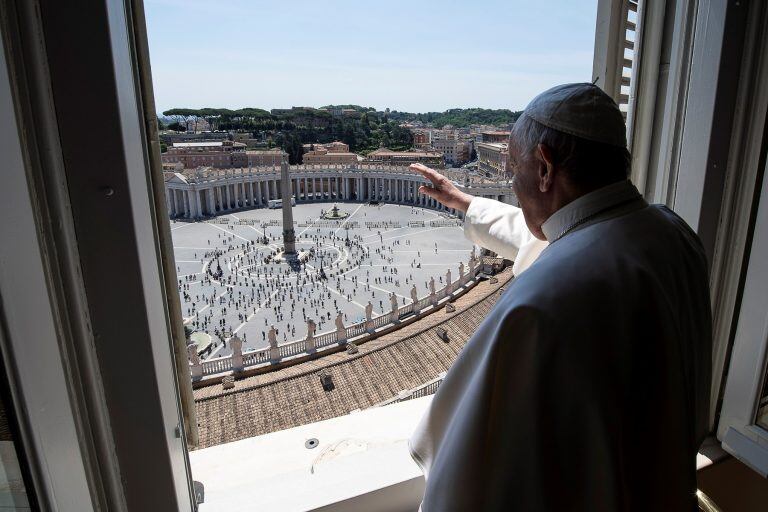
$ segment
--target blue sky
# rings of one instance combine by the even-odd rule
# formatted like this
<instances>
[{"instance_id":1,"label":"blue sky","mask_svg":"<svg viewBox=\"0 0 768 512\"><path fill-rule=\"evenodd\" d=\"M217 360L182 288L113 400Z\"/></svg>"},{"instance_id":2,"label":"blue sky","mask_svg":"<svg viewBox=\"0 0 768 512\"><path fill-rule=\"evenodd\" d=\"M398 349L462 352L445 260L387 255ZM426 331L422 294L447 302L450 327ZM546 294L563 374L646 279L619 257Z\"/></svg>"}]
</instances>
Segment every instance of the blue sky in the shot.
<instances>
[{"instance_id":1,"label":"blue sky","mask_svg":"<svg viewBox=\"0 0 768 512\"><path fill-rule=\"evenodd\" d=\"M454 107L475 107L522 109L536 93L561 82L590 81L597 0L458 0L365 0L287 1L145 0L156 104L159 112L173 107L280 108L348 103L413 112L440 111Z\"/></svg>"}]
</instances>

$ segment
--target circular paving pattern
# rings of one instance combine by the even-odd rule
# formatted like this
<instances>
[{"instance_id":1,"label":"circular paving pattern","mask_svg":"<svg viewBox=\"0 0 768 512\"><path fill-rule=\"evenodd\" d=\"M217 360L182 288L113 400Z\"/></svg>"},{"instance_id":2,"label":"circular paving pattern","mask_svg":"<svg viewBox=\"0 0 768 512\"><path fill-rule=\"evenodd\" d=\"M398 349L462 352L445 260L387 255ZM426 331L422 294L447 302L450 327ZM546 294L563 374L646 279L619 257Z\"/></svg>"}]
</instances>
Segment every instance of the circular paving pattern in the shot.
<instances>
[{"instance_id":1,"label":"circular paving pattern","mask_svg":"<svg viewBox=\"0 0 768 512\"><path fill-rule=\"evenodd\" d=\"M212 348L205 358L229 355L231 351L226 341L233 335L241 337L244 350L267 347L267 332L274 324L279 344L306 336L306 319L313 319L317 325L316 334L334 330L337 313L342 312L345 325L363 320L365 305L371 301L374 317L390 310L390 293L395 292L399 304L411 303L411 287L416 286L419 298L429 294L428 281L434 277L437 290L444 285L446 271L450 268L453 280L457 280L459 263L468 261L472 245L464 236L460 221L444 214L408 205L345 203L298 204L292 208L299 264L293 267L280 261L282 211L278 209L258 209L238 212L197 223L172 222L172 232L183 317L188 328L211 335ZM348 215L343 221L323 220L320 211L327 211L335 204Z\"/></svg>"}]
</instances>

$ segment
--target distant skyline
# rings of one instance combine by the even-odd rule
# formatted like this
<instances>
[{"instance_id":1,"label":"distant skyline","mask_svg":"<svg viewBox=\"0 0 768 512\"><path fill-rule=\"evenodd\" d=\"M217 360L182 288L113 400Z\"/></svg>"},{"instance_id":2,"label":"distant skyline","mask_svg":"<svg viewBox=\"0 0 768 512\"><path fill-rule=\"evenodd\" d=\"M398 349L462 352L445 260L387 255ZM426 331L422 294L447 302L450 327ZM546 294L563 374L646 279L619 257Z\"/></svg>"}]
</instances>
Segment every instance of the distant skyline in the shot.
<instances>
[{"instance_id":1,"label":"distant skyline","mask_svg":"<svg viewBox=\"0 0 768 512\"><path fill-rule=\"evenodd\" d=\"M480 0L470 3L451 0L366 2L346 0L274 2L234 0L219 3L208 0L145 0L155 98L158 113L176 107L264 108L317 107L329 104L354 104L412 112L424 112L469 107L523 109L534 95L559 83L591 80L597 0Z\"/></svg>"}]
</instances>

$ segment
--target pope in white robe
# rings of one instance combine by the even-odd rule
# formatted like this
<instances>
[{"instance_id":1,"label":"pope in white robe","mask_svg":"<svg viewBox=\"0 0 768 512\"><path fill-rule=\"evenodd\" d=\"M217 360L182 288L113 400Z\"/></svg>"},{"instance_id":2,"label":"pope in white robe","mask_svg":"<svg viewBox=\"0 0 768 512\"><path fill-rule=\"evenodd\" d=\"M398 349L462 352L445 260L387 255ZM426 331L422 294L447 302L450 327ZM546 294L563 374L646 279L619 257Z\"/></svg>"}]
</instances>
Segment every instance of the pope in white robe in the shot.
<instances>
[{"instance_id":1,"label":"pope in white robe","mask_svg":"<svg viewBox=\"0 0 768 512\"><path fill-rule=\"evenodd\" d=\"M696 234L674 213L664 206L648 205L628 179L619 179L566 199L569 184L557 193L558 170L552 152L538 145L538 164L514 177L531 180L540 188L514 187L523 209L488 199L464 195L463 206L454 200L462 193L432 170L417 167L435 186L422 192L465 211L465 235L472 241L514 261L514 277L495 306L459 354L409 443L412 455L426 475L426 489L421 508L424 512L500 510L539 511L696 510L695 454L707 431L710 377L711 327L706 258ZM620 146L622 140L599 130L620 127L609 103L586 84L569 84L571 96L539 97L525 110L531 119L584 139ZM583 109L596 109L603 122L598 128L584 121ZM548 207L525 205L533 197ZM576 106L567 103L576 94Z\"/></svg>"}]
</instances>

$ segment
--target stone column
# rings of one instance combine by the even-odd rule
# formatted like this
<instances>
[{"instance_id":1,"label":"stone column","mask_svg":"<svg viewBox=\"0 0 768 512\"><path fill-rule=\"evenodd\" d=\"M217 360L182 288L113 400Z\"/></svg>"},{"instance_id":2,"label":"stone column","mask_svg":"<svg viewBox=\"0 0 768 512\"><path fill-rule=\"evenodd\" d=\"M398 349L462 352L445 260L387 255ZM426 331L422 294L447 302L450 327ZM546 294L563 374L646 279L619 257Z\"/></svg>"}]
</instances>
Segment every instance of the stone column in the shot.
<instances>
[{"instance_id":1,"label":"stone column","mask_svg":"<svg viewBox=\"0 0 768 512\"><path fill-rule=\"evenodd\" d=\"M201 196L200 197L201 191L196 189L193 192L195 196L195 200L197 213L196 217L200 219L203 215L203 212Z\"/></svg>"},{"instance_id":2,"label":"stone column","mask_svg":"<svg viewBox=\"0 0 768 512\"><path fill-rule=\"evenodd\" d=\"M197 217L198 213L197 209L196 192L195 190L188 190L188 198L189 202L190 218L194 219Z\"/></svg>"},{"instance_id":3,"label":"stone column","mask_svg":"<svg viewBox=\"0 0 768 512\"><path fill-rule=\"evenodd\" d=\"M290 201L290 190L289 167L287 159L284 157L281 166L281 182L282 211L283 227L283 236L285 255L296 254L295 247L295 233L293 228L292 205Z\"/></svg>"},{"instance_id":4,"label":"stone column","mask_svg":"<svg viewBox=\"0 0 768 512\"><path fill-rule=\"evenodd\" d=\"M175 214L175 197L174 199L175 191L169 188L165 190L167 195L168 201L168 208L169 216L174 216Z\"/></svg>"},{"instance_id":5,"label":"stone column","mask_svg":"<svg viewBox=\"0 0 768 512\"><path fill-rule=\"evenodd\" d=\"M189 192L190 191L187 190L183 191L184 211L184 217L186 218L190 218L191 216L190 199Z\"/></svg>"},{"instance_id":6,"label":"stone column","mask_svg":"<svg viewBox=\"0 0 768 512\"><path fill-rule=\"evenodd\" d=\"M269 200L270 200L270 182L271 181L267 180L264 182L265 186L265 194L264 201L265 205L267 205Z\"/></svg>"},{"instance_id":7,"label":"stone column","mask_svg":"<svg viewBox=\"0 0 768 512\"><path fill-rule=\"evenodd\" d=\"M227 210L230 210L232 207L232 192L229 184L227 184L223 187L225 187L226 203Z\"/></svg>"},{"instance_id":8,"label":"stone column","mask_svg":"<svg viewBox=\"0 0 768 512\"><path fill-rule=\"evenodd\" d=\"M208 215L214 216L216 212L215 208L214 189L215 188L209 187L206 191L207 202L208 206Z\"/></svg>"}]
</instances>

